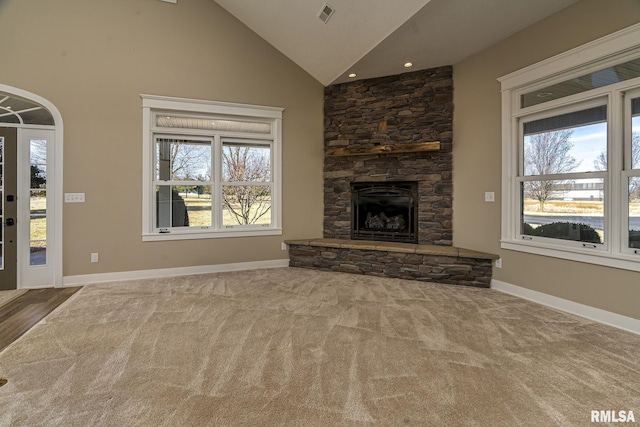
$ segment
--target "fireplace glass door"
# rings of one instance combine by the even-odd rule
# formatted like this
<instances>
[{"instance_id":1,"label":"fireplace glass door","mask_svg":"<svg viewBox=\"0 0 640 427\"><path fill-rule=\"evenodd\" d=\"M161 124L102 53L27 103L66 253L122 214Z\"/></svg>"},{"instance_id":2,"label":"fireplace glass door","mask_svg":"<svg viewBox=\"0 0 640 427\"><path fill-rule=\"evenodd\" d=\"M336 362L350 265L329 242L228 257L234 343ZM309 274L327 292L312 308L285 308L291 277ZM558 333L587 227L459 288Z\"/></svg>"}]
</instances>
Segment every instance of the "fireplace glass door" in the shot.
<instances>
[{"instance_id":1,"label":"fireplace glass door","mask_svg":"<svg viewBox=\"0 0 640 427\"><path fill-rule=\"evenodd\" d=\"M352 215L351 226L351 238L363 240L377 240L401 242L418 243L417 222L418 186L417 182L359 182L351 184Z\"/></svg>"}]
</instances>

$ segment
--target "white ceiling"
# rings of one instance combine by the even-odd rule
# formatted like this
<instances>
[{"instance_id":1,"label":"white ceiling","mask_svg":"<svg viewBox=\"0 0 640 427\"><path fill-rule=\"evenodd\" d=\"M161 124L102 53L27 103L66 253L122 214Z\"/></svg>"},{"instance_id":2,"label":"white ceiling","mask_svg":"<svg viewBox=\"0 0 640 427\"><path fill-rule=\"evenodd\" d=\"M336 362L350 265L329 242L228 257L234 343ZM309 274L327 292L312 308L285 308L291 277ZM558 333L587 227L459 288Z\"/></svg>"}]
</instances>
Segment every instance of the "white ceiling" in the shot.
<instances>
[{"instance_id":1,"label":"white ceiling","mask_svg":"<svg viewBox=\"0 0 640 427\"><path fill-rule=\"evenodd\" d=\"M220 5L324 85L349 81L348 73L357 73L356 79L377 77L454 64L476 53L579 0L327 0L335 12L326 24L317 17L324 4L325 0L214 0ZM403 68L406 61L415 64L409 69Z\"/></svg>"}]
</instances>

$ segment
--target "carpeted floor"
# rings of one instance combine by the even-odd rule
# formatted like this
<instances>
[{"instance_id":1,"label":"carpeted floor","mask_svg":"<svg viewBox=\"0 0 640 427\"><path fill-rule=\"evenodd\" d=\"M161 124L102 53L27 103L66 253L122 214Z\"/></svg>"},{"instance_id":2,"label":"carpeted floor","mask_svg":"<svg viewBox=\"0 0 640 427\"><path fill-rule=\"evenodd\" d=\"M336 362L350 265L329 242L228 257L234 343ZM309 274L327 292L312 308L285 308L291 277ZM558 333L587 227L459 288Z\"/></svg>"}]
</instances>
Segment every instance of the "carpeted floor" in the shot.
<instances>
[{"instance_id":1,"label":"carpeted floor","mask_svg":"<svg viewBox=\"0 0 640 427\"><path fill-rule=\"evenodd\" d=\"M6 290L0 291L0 306L1 306L7 303L21 295L26 292L26 289L21 289L19 290Z\"/></svg>"},{"instance_id":2,"label":"carpeted floor","mask_svg":"<svg viewBox=\"0 0 640 427\"><path fill-rule=\"evenodd\" d=\"M589 426L591 410L631 410L640 417L640 337L491 290L289 268L282 268L86 286L35 327L0 354L0 376L9 380L0 390L0 425L31 426L220 426L227 425L342 426L377 425L452 426Z\"/></svg>"}]
</instances>

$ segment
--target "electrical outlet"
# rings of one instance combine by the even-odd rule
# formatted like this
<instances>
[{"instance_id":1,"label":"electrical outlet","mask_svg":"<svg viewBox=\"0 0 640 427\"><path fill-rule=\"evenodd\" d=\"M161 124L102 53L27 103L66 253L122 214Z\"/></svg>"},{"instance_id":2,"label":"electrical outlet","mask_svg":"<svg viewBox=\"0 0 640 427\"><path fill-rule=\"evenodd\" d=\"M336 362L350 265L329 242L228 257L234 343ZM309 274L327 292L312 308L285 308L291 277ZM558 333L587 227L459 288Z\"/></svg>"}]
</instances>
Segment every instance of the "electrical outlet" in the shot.
<instances>
[{"instance_id":1,"label":"electrical outlet","mask_svg":"<svg viewBox=\"0 0 640 427\"><path fill-rule=\"evenodd\" d=\"M95 263L99 262L99 254L97 253L91 253L91 263Z\"/></svg>"},{"instance_id":2,"label":"electrical outlet","mask_svg":"<svg viewBox=\"0 0 640 427\"><path fill-rule=\"evenodd\" d=\"M495 196L494 192L485 192L485 202L494 202L495 200Z\"/></svg>"},{"instance_id":3,"label":"electrical outlet","mask_svg":"<svg viewBox=\"0 0 640 427\"><path fill-rule=\"evenodd\" d=\"M494 260L494 266L497 268L502 268L502 260L501 258Z\"/></svg>"},{"instance_id":4,"label":"electrical outlet","mask_svg":"<svg viewBox=\"0 0 640 427\"><path fill-rule=\"evenodd\" d=\"M284 242L282 242L281 245L281 250L285 251L286 249L287 251L287 244Z\"/></svg>"}]
</instances>

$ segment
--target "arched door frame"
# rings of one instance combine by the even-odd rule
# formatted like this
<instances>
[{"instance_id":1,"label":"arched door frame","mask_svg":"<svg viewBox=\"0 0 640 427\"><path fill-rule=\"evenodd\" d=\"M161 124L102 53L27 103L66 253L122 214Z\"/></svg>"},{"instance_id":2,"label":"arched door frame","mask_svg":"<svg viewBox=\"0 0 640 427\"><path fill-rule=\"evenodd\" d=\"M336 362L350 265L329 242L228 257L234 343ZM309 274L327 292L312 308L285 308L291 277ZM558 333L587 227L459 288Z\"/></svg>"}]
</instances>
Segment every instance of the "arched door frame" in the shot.
<instances>
[{"instance_id":1,"label":"arched door frame","mask_svg":"<svg viewBox=\"0 0 640 427\"><path fill-rule=\"evenodd\" d=\"M56 172L54 176L54 181L52 186L56 203L54 203L54 247L50 249L54 252L53 275L54 287L61 287L63 284L63 235L62 231L63 219L63 122L61 114L54 104L46 99L27 91L3 84L0 84L0 92L3 92L27 99L39 104L50 112L54 120L54 135L55 139L53 164ZM17 128L27 128L29 125L21 125Z\"/></svg>"}]
</instances>

